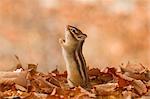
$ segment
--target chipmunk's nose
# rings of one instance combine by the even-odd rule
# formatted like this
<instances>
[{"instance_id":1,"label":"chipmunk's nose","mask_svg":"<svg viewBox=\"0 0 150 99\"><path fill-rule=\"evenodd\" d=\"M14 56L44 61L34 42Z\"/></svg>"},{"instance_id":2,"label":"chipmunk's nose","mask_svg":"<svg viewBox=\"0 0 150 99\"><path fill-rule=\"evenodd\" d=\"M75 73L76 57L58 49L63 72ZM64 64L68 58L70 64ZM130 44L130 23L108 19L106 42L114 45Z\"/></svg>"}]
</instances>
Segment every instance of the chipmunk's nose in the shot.
<instances>
[{"instance_id":1,"label":"chipmunk's nose","mask_svg":"<svg viewBox=\"0 0 150 99\"><path fill-rule=\"evenodd\" d=\"M67 25L68 30L69 29L72 28L76 28L76 27L71 25Z\"/></svg>"},{"instance_id":2,"label":"chipmunk's nose","mask_svg":"<svg viewBox=\"0 0 150 99\"><path fill-rule=\"evenodd\" d=\"M67 27L71 27L71 25L67 25Z\"/></svg>"},{"instance_id":3,"label":"chipmunk's nose","mask_svg":"<svg viewBox=\"0 0 150 99\"><path fill-rule=\"evenodd\" d=\"M74 26L68 25L67 24L67 29L69 29Z\"/></svg>"}]
</instances>

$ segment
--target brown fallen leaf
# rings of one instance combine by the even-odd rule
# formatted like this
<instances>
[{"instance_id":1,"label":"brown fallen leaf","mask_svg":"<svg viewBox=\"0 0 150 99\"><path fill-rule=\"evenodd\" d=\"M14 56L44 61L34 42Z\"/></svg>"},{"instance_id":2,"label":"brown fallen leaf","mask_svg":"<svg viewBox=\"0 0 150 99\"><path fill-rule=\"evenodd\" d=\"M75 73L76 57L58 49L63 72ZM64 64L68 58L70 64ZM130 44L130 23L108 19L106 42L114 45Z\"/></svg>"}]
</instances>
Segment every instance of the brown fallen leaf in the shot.
<instances>
[{"instance_id":1,"label":"brown fallen leaf","mask_svg":"<svg viewBox=\"0 0 150 99\"><path fill-rule=\"evenodd\" d=\"M108 96L118 94L118 93L115 89L117 88L118 84L119 83L109 83L105 84L95 85L94 88L96 92L96 95L101 96Z\"/></svg>"},{"instance_id":2,"label":"brown fallen leaf","mask_svg":"<svg viewBox=\"0 0 150 99\"><path fill-rule=\"evenodd\" d=\"M119 68L123 71L121 72L128 76L135 79L139 80L143 80L147 81L150 80L150 73L149 69L147 69L143 67L143 69L141 70L134 70L122 67ZM140 64L140 66L141 66L141 65Z\"/></svg>"},{"instance_id":3,"label":"brown fallen leaf","mask_svg":"<svg viewBox=\"0 0 150 99\"><path fill-rule=\"evenodd\" d=\"M121 66L120 67L121 71L124 72L137 73L142 73L145 69L145 67L141 64L134 64L128 63L125 67Z\"/></svg>"},{"instance_id":4,"label":"brown fallen leaf","mask_svg":"<svg viewBox=\"0 0 150 99\"><path fill-rule=\"evenodd\" d=\"M32 64L28 64L28 69L31 75L33 75L37 73L37 66L39 65Z\"/></svg>"},{"instance_id":5,"label":"brown fallen leaf","mask_svg":"<svg viewBox=\"0 0 150 99\"><path fill-rule=\"evenodd\" d=\"M98 68L94 68L88 71L89 77L91 81L91 82L93 85L97 84L101 84L106 83L113 80L113 78L112 74L109 73L101 72Z\"/></svg>"},{"instance_id":6,"label":"brown fallen leaf","mask_svg":"<svg viewBox=\"0 0 150 99\"><path fill-rule=\"evenodd\" d=\"M121 88L122 88L129 85L130 83L131 85L132 79L132 78L126 76L121 74L122 73L117 73L117 70L114 68L108 68L108 73L112 74L115 81L116 80L120 89Z\"/></svg>"},{"instance_id":7,"label":"brown fallen leaf","mask_svg":"<svg viewBox=\"0 0 150 99\"><path fill-rule=\"evenodd\" d=\"M122 88L131 84L133 80L133 78L132 78L120 73L116 73L117 80L119 88Z\"/></svg>"},{"instance_id":8,"label":"brown fallen leaf","mask_svg":"<svg viewBox=\"0 0 150 99\"><path fill-rule=\"evenodd\" d=\"M24 87L20 85L16 84L15 85L16 90L22 91L23 92L27 92L27 89Z\"/></svg>"},{"instance_id":9,"label":"brown fallen leaf","mask_svg":"<svg viewBox=\"0 0 150 99\"><path fill-rule=\"evenodd\" d=\"M133 87L134 85L134 89L138 92L139 95L143 95L147 92L147 88L145 84L140 80L133 80L132 85Z\"/></svg>"},{"instance_id":10,"label":"brown fallen leaf","mask_svg":"<svg viewBox=\"0 0 150 99\"><path fill-rule=\"evenodd\" d=\"M2 83L6 81L6 80L9 81L9 80L19 85L26 87L27 82L26 77L28 71L22 71L20 72L0 72L0 80L1 78L0 83Z\"/></svg>"},{"instance_id":11,"label":"brown fallen leaf","mask_svg":"<svg viewBox=\"0 0 150 99\"><path fill-rule=\"evenodd\" d=\"M97 68L93 68L89 70L88 73L89 76L97 76L101 73L99 69Z\"/></svg>"},{"instance_id":12,"label":"brown fallen leaf","mask_svg":"<svg viewBox=\"0 0 150 99\"><path fill-rule=\"evenodd\" d=\"M50 76L49 78L45 79L45 82L48 82L54 86L52 87L60 87L61 86L60 81L55 78L56 77Z\"/></svg>"}]
</instances>

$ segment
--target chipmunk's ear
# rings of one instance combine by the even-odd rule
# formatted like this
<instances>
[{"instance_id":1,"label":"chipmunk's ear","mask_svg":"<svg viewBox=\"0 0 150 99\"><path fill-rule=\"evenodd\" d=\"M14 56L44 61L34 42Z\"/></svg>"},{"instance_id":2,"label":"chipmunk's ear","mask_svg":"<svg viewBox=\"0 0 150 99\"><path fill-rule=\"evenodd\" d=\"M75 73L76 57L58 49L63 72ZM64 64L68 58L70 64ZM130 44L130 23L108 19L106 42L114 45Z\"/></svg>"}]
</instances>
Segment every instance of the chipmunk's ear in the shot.
<instances>
[{"instance_id":1,"label":"chipmunk's ear","mask_svg":"<svg viewBox=\"0 0 150 99\"><path fill-rule=\"evenodd\" d=\"M87 35L85 34L81 34L83 35L78 35L77 38L79 40L85 40L86 37L87 39Z\"/></svg>"}]
</instances>

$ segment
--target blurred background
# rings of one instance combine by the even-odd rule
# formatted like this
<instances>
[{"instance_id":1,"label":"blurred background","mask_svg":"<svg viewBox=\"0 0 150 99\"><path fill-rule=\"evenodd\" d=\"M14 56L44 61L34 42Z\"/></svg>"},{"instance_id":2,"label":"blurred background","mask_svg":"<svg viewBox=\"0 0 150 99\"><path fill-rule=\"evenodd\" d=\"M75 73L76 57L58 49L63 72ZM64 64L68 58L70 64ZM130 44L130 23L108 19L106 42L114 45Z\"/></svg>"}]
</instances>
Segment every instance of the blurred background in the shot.
<instances>
[{"instance_id":1,"label":"blurred background","mask_svg":"<svg viewBox=\"0 0 150 99\"><path fill-rule=\"evenodd\" d=\"M132 63L141 63L146 66L150 66L150 0L1 0L0 3L0 70L6 70L4 71L12 70L16 67L17 61L13 55L17 55L19 58L25 69L28 63L38 64L38 71L49 71L59 67L59 70L65 70L65 66L61 51L61 48L57 40L64 37L64 30L67 24L73 25L79 27L82 31L88 35L84 45L84 53L87 63L90 68L96 67L101 68L108 66L117 66L122 63L126 63L129 61Z\"/></svg>"}]
</instances>

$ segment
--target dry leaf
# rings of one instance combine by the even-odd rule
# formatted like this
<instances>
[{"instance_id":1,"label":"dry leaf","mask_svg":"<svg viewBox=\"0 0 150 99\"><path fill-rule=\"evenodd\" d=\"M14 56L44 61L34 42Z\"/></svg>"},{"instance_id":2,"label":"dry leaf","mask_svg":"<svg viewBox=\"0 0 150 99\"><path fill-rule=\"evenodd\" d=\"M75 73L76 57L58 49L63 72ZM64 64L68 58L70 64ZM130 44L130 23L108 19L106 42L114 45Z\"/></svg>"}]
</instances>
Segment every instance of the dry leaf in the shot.
<instances>
[{"instance_id":1,"label":"dry leaf","mask_svg":"<svg viewBox=\"0 0 150 99\"><path fill-rule=\"evenodd\" d=\"M146 85L140 80L133 80L132 84L137 92L138 92L138 94L142 95L146 93L147 91Z\"/></svg>"},{"instance_id":2,"label":"dry leaf","mask_svg":"<svg viewBox=\"0 0 150 99\"><path fill-rule=\"evenodd\" d=\"M113 94L117 92L115 92L116 87L117 89L118 83L109 83L105 84L95 85L94 88L97 94L97 95L102 96L108 96Z\"/></svg>"}]
</instances>

